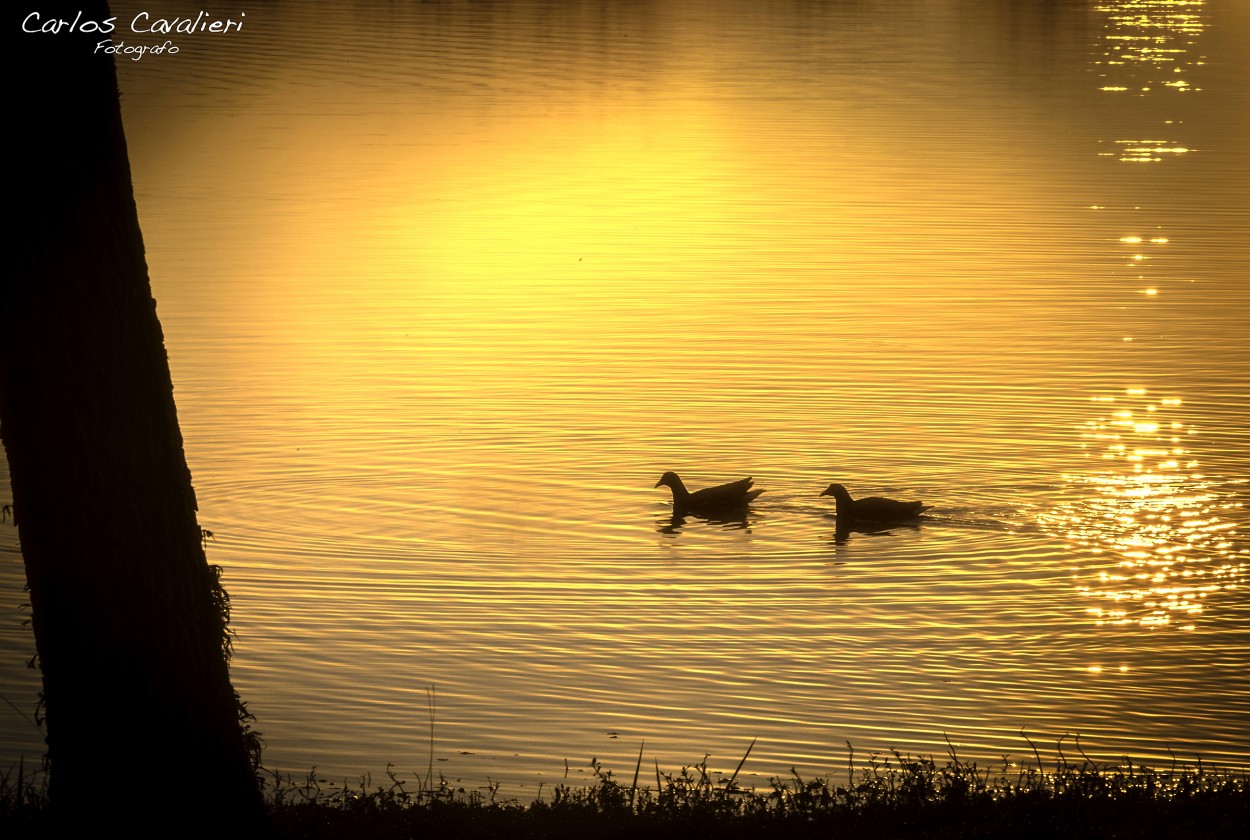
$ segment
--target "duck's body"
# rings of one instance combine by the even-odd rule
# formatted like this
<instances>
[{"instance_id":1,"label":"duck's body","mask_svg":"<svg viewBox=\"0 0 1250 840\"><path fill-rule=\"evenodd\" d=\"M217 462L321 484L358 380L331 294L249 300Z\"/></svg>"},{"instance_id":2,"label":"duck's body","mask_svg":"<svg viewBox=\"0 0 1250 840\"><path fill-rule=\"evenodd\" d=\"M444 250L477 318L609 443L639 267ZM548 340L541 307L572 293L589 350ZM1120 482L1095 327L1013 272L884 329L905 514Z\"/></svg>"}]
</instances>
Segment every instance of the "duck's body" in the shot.
<instances>
[{"instance_id":1,"label":"duck's body","mask_svg":"<svg viewBox=\"0 0 1250 840\"><path fill-rule=\"evenodd\" d=\"M920 501L902 501L881 497L869 497L857 500L853 499L843 485L833 483L820 496L834 496L838 521L840 526L858 522L903 522L915 519L931 507Z\"/></svg>"},{"instance_id":2,"label":"duck's body","mask_svg":"<svg viewBox=\"0 0 1250 840\"><path fill-rule=\"evenodd\" d=\"M679 476L673 470L664 473L655 486L667 486L672 490L674 515L680 515L688 513L705 515L720 512L745 510L749 503L762 493L763 489L752 489L753 478L749 477L736 481L691 492L687 489Z\"/></svg>"}]
</instances>

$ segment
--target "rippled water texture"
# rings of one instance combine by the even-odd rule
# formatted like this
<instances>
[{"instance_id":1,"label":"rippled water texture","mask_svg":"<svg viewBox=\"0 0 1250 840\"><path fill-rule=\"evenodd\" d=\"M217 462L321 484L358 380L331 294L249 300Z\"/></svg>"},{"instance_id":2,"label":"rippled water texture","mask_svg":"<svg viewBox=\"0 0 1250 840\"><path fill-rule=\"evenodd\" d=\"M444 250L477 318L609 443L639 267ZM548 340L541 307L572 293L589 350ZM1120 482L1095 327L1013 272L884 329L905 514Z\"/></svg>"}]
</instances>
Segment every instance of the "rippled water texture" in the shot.
<instances>
[{"instance_id":1,"label":"rippled water texture","mask_svg":"<svg viewBox=\"0 0 1250 840\"><path fill-rule=\"evenodd\" d=\"M435 768L470 787L492 780L519 795L583 771L592 756L625 774L640 750L666 770L704 757L729 771L757 737L745 774L845 772L847 740L861 753L889 749L1033 760L1023 729L1046 756L1070 732L1092 758L1248 764L1250 606L1246 601L1250 348L1247 7L1234 2L742 2L567 2L254 5L239 33L179 37L180 52L120 66L138 204L211 559L225 568L238 635L234 677L266 737L268 766L341 778L384 769L424 770L430 760L428 686L436 687ZM652 486L670 468L696 488L752 474L765 491L743 522L671 521L669 491ZM35 694L13 527L4 525L4 697L32 715ZM837 535L824 487L837 480L856 494L922 499L934 507L918 525ZM13 751L39 752L38 732L6 705L0 717Z\"/></svg>"}]
</instances>

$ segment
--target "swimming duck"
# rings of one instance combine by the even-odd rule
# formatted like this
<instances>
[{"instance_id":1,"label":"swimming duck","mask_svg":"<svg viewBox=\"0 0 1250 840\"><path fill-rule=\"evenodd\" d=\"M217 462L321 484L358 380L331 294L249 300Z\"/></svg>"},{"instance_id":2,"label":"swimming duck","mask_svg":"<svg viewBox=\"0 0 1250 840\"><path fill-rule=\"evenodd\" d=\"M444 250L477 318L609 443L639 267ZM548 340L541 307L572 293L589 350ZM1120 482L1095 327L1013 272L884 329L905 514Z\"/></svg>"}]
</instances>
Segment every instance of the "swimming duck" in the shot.
<instances>
[{"instance_id":1,"label":"swimming duck","mask_svg":"<svg viewBox=\"0 0 1250 840\"><path fill-rule=\"evenodd\" d=\"M839 524L854 522L890 522L911 520L917 518L922 512L931 508L919 501L902 501L879 497L870 497L854 500L843 485L834 483L819 495L834 497Z\"/></svg>"},{"instance_id":2,"label":"swimming duck","mask_svg":"<svg viewBox=\"0 0 1250 840\"><path fill-rule=\"evenodd\" d=\"M749 477L736 481L691 492L686 488L681 478L674 471L667 471L661 476L655 487L666 486L671 489L673 497L673 508L675 516L686 513L706 514L730 510L742 510L764 491L760 489L752 490L753 478Z\"/></svg>"}]
</instances>

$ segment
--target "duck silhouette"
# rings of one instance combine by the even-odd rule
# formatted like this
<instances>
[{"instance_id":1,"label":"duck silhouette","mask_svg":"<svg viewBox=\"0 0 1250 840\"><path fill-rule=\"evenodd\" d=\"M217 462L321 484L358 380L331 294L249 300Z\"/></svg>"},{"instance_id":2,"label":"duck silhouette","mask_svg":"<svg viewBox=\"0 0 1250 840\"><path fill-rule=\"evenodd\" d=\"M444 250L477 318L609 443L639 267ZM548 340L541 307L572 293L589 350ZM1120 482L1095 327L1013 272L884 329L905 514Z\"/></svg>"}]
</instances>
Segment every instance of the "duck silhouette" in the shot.
<instances>
[{"instance_id":1,"label":"duck silhouette","mask_svg":"<svg viewBox=\"0 0 1250 840\"><path fill-rule=\"evenodd\" d=\"M871 523L904 522L916 519L921 513L932 508L919 501L902 501L881 497L869 497L854 500L842 484L832 483L820 495L834 497L839 528L844 528L857 523Z\"/></svg>"},{"instance_id":2,"label":"duck silhouette","mask_svg":"<svg viewBox=\"0 0 1250 840\"><path fill-rule=\"evenodd\" d=\"M688 490L676 472L668 471L661 476L655 487L666 486L672 490L674 516L689 514L707 516L728 512L745 510L751 501L758 497L764 491L760 489L752 489L753 478L749 477L717 486L705 488L692 492Z\"/></svg>"}]
</instances>

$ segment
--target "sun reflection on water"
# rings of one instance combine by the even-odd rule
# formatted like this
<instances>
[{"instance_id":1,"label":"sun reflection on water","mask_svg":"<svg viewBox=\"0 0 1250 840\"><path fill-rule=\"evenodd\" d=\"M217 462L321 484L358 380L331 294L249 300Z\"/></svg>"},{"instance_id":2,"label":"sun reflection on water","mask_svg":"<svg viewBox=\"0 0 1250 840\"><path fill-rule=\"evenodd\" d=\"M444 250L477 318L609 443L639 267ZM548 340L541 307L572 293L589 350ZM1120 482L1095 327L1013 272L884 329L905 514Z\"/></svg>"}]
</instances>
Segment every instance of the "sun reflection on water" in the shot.
<instances>
[{"instance_id":1,"label":"sun reflection on water","mask_svg":"<svg viewBox=\"0 0 1250 840\"><path fill-rule=\"evenodd\" d=\"M1163 155L1183 155L1190 151L1186 146L1176 145L1172 141L1161 139L1123 139L1114 141L1119 148L1114 152L1104 153L1108 155L1118 154L1120 161L1125 162L1146 163L1163 161Z\"/></svg>"},{"instance_id":2,"label":"sun reflection on water","mask_svg":"<svg viewBox=\"0 0 1250 840\"><path fill-rule=\"evenodd\" d=\"M1097 624L1194 629L1214 594L1240 587L1250 566L1250 550L1240 546L1228 512L1242 505L1230 498L1226 481L1203 474L1191 447L1197 431L1183 420L1181 398L1155 398L1144 389L1129 389L1121 395L1094 398L1106 411L1081 428L1081 445L1086 457L1099 463L1092 473L1065 477L1080 497L1060 505L1043 519L1077 549L1076 591L1093 603L1086 610Z\"/></svg>"},{"instance_id":3,"label":"sun reflection on water","mask_svg":"<svg viewBox=\"0 0 1250 840\"><path fill-rule=\"evenodd\" d=\"M1125 0L1103 4L1096 7L1104 16L1101 56L1095 62L1101 81L1099 90L1116 96L1131 95L1146 98L1156 91L1191 93L1203 89L1192 80L1195 69L1206 64L1205 56L1198 52L1198 39L1205 29L1205 0ZM1157 163L1188 154L1192 149L1177 140L1153 135L1116 139L1113 149L1099 153L1126 163ZM1174 121L1165 119L1164 124L1175 125Z\"/></svg>"},{"instance_id":4,"label":"sun reflection on water","mask_svg":"<svg viewBox=\"0 0 1250 840\"><path fill-rule=\"evenodd\" d=\"M1202 57L1194 55L1196 40L1206 27L1203 15L1205 0L1125 0L1101 4L1097 9L1105 15L1103 64L1110 67L1129 65L1154 66L1178 76L1189 66L1203 63ZM1181 78L1151 77L1140 90L1148 92L1150 83L1182 90L1189 89L1190 85Z\"/></svg>"}]
</instances>

